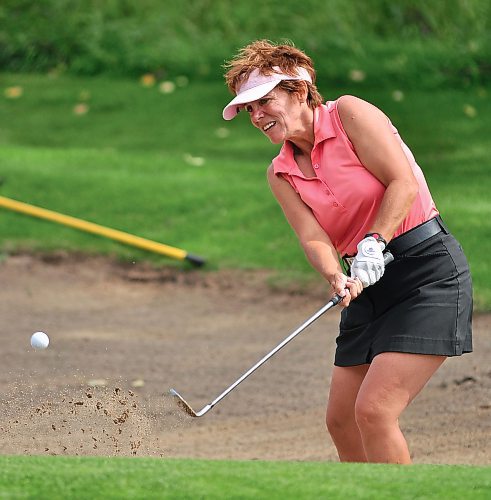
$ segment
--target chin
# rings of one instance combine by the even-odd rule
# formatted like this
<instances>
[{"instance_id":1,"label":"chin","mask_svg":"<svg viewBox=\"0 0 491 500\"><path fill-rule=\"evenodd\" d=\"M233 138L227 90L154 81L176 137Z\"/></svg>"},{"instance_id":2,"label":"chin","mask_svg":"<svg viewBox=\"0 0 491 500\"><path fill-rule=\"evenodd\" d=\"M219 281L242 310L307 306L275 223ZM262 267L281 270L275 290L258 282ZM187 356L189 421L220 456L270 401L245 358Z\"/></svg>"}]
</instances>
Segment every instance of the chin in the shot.
<instances>
[{"instance_id":1,"label":"chin","mask_svg":"<svg viewBox=\"0 0 491 500\"><path fill-rule=\"evenodd\" d=\"M285 137L281 137L277 134L275 134L271 136L270 135L266 135L266 136L270 141L273 144L281 144L285 141Z\"/></svg>"}]
</instances>

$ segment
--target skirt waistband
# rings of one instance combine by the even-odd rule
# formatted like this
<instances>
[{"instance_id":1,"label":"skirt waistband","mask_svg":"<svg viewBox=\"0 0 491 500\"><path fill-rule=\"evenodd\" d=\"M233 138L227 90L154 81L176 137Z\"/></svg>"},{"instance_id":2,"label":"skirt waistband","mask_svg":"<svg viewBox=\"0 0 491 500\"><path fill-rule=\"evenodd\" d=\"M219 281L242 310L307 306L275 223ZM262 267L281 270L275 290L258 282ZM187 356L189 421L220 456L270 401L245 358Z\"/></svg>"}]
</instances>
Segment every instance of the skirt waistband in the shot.
<instances>
[{"instance_id":1,"label":"skirt waistband","mask_svg":"<svg viewBox=\"0 0 491 500\"><path fill-rule=\"evenodd\" d=\"M421 224L398 236L389 242L387 249L395 256L406 252L413 247L427 240L443 231L446 234L448 234L448 230L445 226L440 216L437 216Z\"/></svg>"},{"instance_id":2,"label":"skirt waistband","mask_svg":"<svg viewBox=\"0 0 491 500\"><path fill-rule=\"evenodd\" d=\"M415 246L442 232L450 234L439 215L417 226L398 236L389 242L387 249L389 251L395 256L403 254ZM346 255L342 257L342 261L345 267L345 271L348 271L355 257Z\"/></svg>"}]
</instances>

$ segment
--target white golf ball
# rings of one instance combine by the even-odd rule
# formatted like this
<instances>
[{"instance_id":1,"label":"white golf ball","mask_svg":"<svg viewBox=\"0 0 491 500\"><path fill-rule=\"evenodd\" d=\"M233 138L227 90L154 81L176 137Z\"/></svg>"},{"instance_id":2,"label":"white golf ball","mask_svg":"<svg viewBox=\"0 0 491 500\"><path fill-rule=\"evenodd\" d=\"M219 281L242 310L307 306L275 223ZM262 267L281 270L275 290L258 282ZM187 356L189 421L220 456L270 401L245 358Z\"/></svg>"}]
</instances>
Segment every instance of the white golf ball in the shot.
<instances>
[{"instance_id":1,"label":"white golf ball","mask_svg":"<svg viewBox=\"0 0 491 500\"><path fill-rule=\"evenodd\" d=\"M49 338L47 334L43 332L39 331L34 333L31 337L31 345L33 348L38 350L47 348L49 344Z\"/></svg>"}]
</instances>

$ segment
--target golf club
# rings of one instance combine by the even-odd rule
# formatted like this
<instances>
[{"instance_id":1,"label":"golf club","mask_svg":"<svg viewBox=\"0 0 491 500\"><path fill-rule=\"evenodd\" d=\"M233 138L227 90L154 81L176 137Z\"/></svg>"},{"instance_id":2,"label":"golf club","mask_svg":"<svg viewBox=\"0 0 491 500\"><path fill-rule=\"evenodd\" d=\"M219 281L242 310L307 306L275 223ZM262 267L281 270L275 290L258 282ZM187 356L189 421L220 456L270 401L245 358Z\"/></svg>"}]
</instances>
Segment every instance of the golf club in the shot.
<instances>
[{"instance_id":1,"label":"golf club","mask_svg":"<svg viewBox=\"0 0 491 500\"><path fill-rule=\"evenodd\" d=\"M209 411L224 398L242 382L292 340L314 322L327 311L339 303L343 298L336 294L332 299L308 319L272 350L261 359L238 379L211 402L205 406L199 411L195 411L179 393L174 389L170 389L170 393L175 397L177 404L184 412L193 417L201 417ZM394 259L393 255L388 251L384 253L384 261L386 265Z\"/></svg>"}]
</instances>

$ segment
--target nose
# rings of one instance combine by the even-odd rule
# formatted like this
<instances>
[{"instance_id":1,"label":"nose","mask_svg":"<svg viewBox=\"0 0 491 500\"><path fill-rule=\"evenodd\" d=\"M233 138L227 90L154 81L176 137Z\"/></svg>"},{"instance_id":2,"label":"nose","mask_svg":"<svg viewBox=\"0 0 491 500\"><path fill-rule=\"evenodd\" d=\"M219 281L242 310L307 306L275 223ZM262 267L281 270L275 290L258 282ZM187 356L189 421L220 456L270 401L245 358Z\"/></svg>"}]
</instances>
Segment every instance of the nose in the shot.
<instances>
[{"instance_id":1,"label":"nose","mask_svg":"<svg viewBox=\"0 0 491 500\"><path fill-rule=\"evenodd\" d=\"M264 113L260 107L258 106L254 106L251 113L251 119L253 123L257 126L259 120L264 117Z\"/></svg>"}]
</instances>

